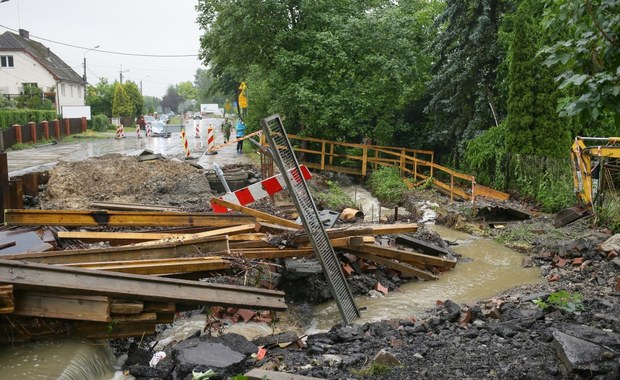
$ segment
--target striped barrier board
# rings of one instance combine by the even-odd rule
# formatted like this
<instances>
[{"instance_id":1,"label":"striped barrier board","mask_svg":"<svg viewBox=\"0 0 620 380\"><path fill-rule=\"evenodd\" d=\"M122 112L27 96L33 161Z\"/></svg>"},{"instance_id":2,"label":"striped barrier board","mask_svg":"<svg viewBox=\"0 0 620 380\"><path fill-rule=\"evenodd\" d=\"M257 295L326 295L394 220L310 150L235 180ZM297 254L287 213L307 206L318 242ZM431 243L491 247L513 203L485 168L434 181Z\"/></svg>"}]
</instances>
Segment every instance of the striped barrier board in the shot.
<instances>
[{"instance_id":1,"label":"striped barrier board","mask_svg":"<svg viewBox=\"0 0 620 380\"><path fill-rule=\"evenodd\" d=\"M219 198L228 202L243 206L254 202L258 200L272 195L286 188L286 184L282 177L282 174L278 174L244 188L235 191L224 195ZM306 166L300 164L300 169L305 180L311 179L311 174ZM212 203L213 212L220 213L224 213L228 211L228 208Z\"/></svg>"}]
</instances>

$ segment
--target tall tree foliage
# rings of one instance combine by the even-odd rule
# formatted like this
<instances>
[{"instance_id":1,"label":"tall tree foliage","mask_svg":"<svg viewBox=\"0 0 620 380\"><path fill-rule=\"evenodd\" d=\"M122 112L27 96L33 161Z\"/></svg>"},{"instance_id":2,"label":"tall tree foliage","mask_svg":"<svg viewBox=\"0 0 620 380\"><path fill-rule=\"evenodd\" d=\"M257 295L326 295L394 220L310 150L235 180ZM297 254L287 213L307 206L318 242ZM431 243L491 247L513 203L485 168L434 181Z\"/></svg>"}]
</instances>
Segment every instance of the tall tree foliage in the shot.
<instances>
[{"instance_id":1,"label":"tall tree foliage","mask_svg":"<svg viewBox=\"0 0 620 380\"><path fill-rule=\"evenodd\" d=\"M559 67L564 71L558 78L561 88L567 88L573 91L573 96L568 96L561 101L560 116L578 116L591 127L579 133L589 133L616 134L620 129L620 0L546 0L545 23L549 34L559 37L545 51L547 57L546 64Z\"/></svg>"},{"instance_id":2,"label":"tall tree foliage","mask_svg":"<svg viewBox=\"0 0 620 380\"><path fill-rule=\"evenodd\" d=\"M497 104L497 69L505 56L497 37L504 12L512 6L512 0L447 0L445 10L438 19L438 23L444 28L433 43L436 60L431 71L432 79L429 84L429 91L431 98L427 111L432 120L432 127L427 137L437 150L457 155L461 153L466 141L492 126L496 124L495 119L501 120L505 113L503 104Z\"/></svg>"},{"instance_id":3,"label":"tall tree foliage","mask_svg":"<svg viewBox=\"0 0 620 380\"><path fill-rule=\"evenodd\" d=\"M507 80L509 89L507 109L505 144L507 151L512 153L552 157L564 157L568 155L572 134L570 129L571 123L566 120L560 120L556 108L560 94L554 81L554 76L551 70L543 65L543 58L537 54L546 38L540 25L542 9L540 2L533 0L523 0L519 6L513 21L512 39L507 59L509 67L509 72Z\"/></svg>"},{"instance_id":4,"label":"tall tree foliage","mask_svg":"<svg viewBox=\"0 0 620 380\"><path fill-rule=\"evenodd\" d=\"M183 101L183 97L179 94L175 86L170 85L167 90L166 94L163 97L161 101L161 107L165 109L169 109L174 112L178 112L179 106Z\"/></svg>"},{"instance_id":5,"label":"tall tree foliage","mask_svg":"<svg viewBox=\"0 0 620 380\"><path fill-rule=\"evenodd\" d=\"M249 113L250 125L271 113L279 113L286 117L285 122L288 130L313 136L351 141L358 141L364 136L374 137L383 143L392 141L395 132L402 128L402 109L422 93L430 59L422 51L430 40L432 20L440 6L440 2L401 1L396 5L389 1L370 0L360 1L262 1L206 1L199 1L199 21L204 31L201 54L205 64L212 68L212 74L228 86L226 93L232 93L241 80L248 84L250 102Z\"/></svg>"},{"instance_id":6,"label":"tall tree foliage","mask_svg":"<svg viewBox=\"0 0 620 380\"><path fill-rule=\"evenodd\" d=\"M114 85L114 94L112 102L112 116L115 117L132 116L135 112L135 107L130 98L123 85L117 82Z\"/></svg>"},{"instance_id":7,"label":"tall tree foliage","mask_svg":"<svg viewBox=\"0 0 620 380\"><path fill-rule=\"evenodd\" d=\"M109 83L106 78L101 78L101 80L94 86L89 85L87 91L86 104L91 106L91 111L92 115L103 114L111 118L112 114L112 100L114 96L114 84Z\"/></svg>"},{"instance_id":8,"label":"tall tree foliage","mask_svg":"<svg viewBox=\"0 0 620 380\"><path fill-rule=\"evenodd\" d=\"M144 113L144 99L140 91L138 85L132 81L128 81L123 84L124 89L133 105L134 112L132 116L139 116Z\"/></svg>"}]
</instances>

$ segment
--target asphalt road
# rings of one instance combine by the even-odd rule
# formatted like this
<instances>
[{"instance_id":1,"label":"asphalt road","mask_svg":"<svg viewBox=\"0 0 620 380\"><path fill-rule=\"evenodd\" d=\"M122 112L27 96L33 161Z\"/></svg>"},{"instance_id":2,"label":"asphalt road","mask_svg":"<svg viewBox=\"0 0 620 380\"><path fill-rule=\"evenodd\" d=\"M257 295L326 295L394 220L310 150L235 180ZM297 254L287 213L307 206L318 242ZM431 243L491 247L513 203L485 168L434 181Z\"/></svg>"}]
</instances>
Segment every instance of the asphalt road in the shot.
<instances>
[{"instance_id":1,"label":"asphalt road","mask_svg":"<svg viewBox=\"0 0 620 380\"><path fill-rule=\"evenodd\" d=\"M194 162L210 170L214 162L222 166L233 164L254 162L247 153L243 155L236 154L236 145L230 145L218 150L216 154L207 154L207 126L212 123L214 132L214 146L224 143L221 128L222 119L216 118L208 118L201 120L189 120L186 131L190 159L186 159L180 131L181 125L168 126L172 137L146 137L143 130L138 138L135 130L125 130L125 138L116 138L113 132L109 133L109 138L73 143L62 143L45 145L23 150L7 152L9 177L22 175L28 172L48 170L55 165L62 161L74 162L111 153L119 153L127 155L138 155L146 149L170 159L182 159ZM200 121L200 127L196 130L195 123Z\"/></svg>"}]
</instances>

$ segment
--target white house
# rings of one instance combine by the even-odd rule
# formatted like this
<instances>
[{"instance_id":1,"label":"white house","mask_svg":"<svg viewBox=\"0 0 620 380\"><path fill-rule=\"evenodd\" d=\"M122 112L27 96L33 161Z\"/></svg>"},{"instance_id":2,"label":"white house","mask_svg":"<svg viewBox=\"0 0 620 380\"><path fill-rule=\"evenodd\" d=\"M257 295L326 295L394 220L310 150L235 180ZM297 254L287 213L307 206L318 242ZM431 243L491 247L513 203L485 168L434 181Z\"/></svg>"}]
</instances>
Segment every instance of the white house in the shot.
<instances>
[{"instance_id":1,"label":"white house","mask_svg":"<svg viewBox=\"0 0 620 380\"><path fill-rule=\"evenodd\" d=\"M14 98L21 94L26 86L35 86L41 89L45 97L49 98L55 104L56 110L59 114L64 106L76 106L85 105L85 82L82 77L44 45L38 42L30 40L28 31L20 29L18 35L10 32L6 32L0 35L0 96Z\"/></svg>"}]
</instances>

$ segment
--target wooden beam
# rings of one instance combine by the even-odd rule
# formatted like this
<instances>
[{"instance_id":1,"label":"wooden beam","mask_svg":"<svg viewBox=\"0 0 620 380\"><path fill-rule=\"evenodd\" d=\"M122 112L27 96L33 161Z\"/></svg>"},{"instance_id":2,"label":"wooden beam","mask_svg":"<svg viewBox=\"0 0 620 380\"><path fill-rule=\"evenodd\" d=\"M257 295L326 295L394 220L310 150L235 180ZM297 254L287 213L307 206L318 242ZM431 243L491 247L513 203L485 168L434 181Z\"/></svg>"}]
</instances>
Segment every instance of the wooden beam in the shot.
<instances>
[{"instance_id":1,"label":"wooden beam","mask_svg":"<svg viewBox=\"0 0 620 380\"><path fill-rule=\"evenodd\" d=\"M140 301L129 300L115 299L110 300L110 314L138 314L144 312L144 302Z\"/></svg>"},{"instance_id":2,"label":"wooden beam","mask_svg":"<svg viewBox=\"0 0 620 380\"><path fill-rule=\"evenodd\" d=\"M178 207L170 206L153 205L137 204L126 203L104 202L91 202L89 207L95 208L111 210L124 211L181 211L182 209Z\"/></svg>"},{"instance_id":3,"label":"wooden beam","mask_svg":"<svg viewBox=\"0 0 620 380\"><path fill-rule=\"evenodd\" d=\"M167 233L143 232L106 232L84 231L58 231L57 234L58 238L67 239L94 240L100 241L117 240L137 240L145 241L165 239L172 239L181 237L187 234Z\"/></svg>"},{"instance_id":4,"label":"wooden beam","mask_svg":"<svg viewBox=\"0 0 620 380\"><path fill-rule=\"evenodd\" d=\"M188 244L192 242L196 242L202 239L211 237L228 235L233 234L251 232L255 232L255 223L247 224L236 226L228 227L192 234L187 234L177 238L169 239L163 239L155 241L151 241L135 244L132 246L151 246L169 242L171 241Z\"/></svg>"},{"instance_id":5,"label":"wooden beam","mask_svg":"<svg viewBox=\"0 0 620 380\"><path fill-rule=\"evenodd\" d=\"M176 258L186 256L198 257L210 255L214 253L224 253L228 252L228 242L225 236L214 236L182 242L171 242L150 246L126 246L106 248L40 252L26 253L7 255L1 255L2 259L11 260L23 260L36 263L59 264L66 264L84 262L116 261Z\"/></svg>"},{"instance_id":6,"label":"wooden beam","mask_svg":"<svg viewBox=\"0 0 620 380\"><path fill-rule=\"evenodd\" d=\"M255 223L255 217L247 215L236 215L209 213L158 212L109 211L75 210L33 210L10 209L5 211L5 221L7 225L44 226L48 225L63 226L143 226L158 227L191 226L214 227L224 227L243 224Z\"/></svg>"},{"instance_id":7,"label":"wooden beam","mask_svg":"<svg viewBox=\"0 0 620 380\"><path fill-rule=\"evenodd\" d=\"M357 257L377 263L398 271L404 274L414 276L426 280L436 280L439 278L437 276L427 271L417 268L405 263L396 262L390 259L369 254L360 252L355 250L351 250L350 252Z\"/></svg>"},{"instance_id":8,"label":"wooden beam","mask_svg":"<svg viewBox=\"0 0 620 380\"><path fill-rule=\"evenodd\" d=\"M283 292L270 290L229 285L213 284L195 281L183 280L119 273L89 270L14 261L0 259L0 276L3 282L10 284L19 289L44 289L48 291L70 293L85 293L89 295L103 295L103 296L193 305L214 305L250 308L269 310L287 310Z\"/></svg>"},{"instance_id":9,"label":"wooden beam","mask_svg":"<svg viewBox=\"0 0 620 380\"><path fill-rule=\"evenodd\" d=\"M244 376L249 380L261 380L265 379L274 380L322 380L319 378L311 377L299 375L283 372L279 372L255 368L248 372Z\"/></svg>"},{"instance_id":10,"label":"wooden beam","mask_svg":"<svg viewBox=\"0 0 620 380\"><path fill-rule=\"evenodd\" d=\"M293 257L305 257L314 255L314 251L312 247L305 248L279 249L278 248L266 249L231 249L231 256L242 256L246 258L253 259L273 259Z\"/></svg>"},{"instance_id":11,"label":"wooden beam","mask_svg":"<svg viewBox=\"0 0 620 380\"><path fill-rule=\"evenodd\" d=\"M109 298L104 296L94 296L63 294L57 294L53 292L22 290L17 290L14 315L38 317L107 322L110 322L110 305Z\"/></svg>"},{"instance_id":12,"label":"wooden beam","mask_svg":"<svg viewBox=\"0 0 620 380\"><path fill-rule=\"evenodd\" d=\"M295 229L301 229L304 227L302 225L286 219L281 218L262 212L246 207L242 206L214 197L211 201L216 204L257 218L279 225ZM221 215L228 215L226 214L218 214Z\"/></svg>"},{"instance_id":13,"label":"wooden beam","mask_svg":"<svg viewBox=\"0 0 620 380\"><path fill-rule=\"evenodd\" d=\"M151 260L121 261L110 262L86 263L69 264L69 266L96 270L110 271L122 273L129 273L145 275L161 275L166 274L213 271L227 269L231 267L230 262L219 257L203 257L199 258L184 258Z\"/></svg>"},{"instance_id":14,"label":"wooden beam","mask_svg":"<svg viewBox=\"0 0 620 380\"><path fill-rule=\"evenodd\" d=\"M454 268L456 265L456 260L445 259L427 255L391 248L383 247L372 244L365 244L355 250L357 251L395 260L415 265L427 265L450 268Z\"/></svg>"}]
</instances>

